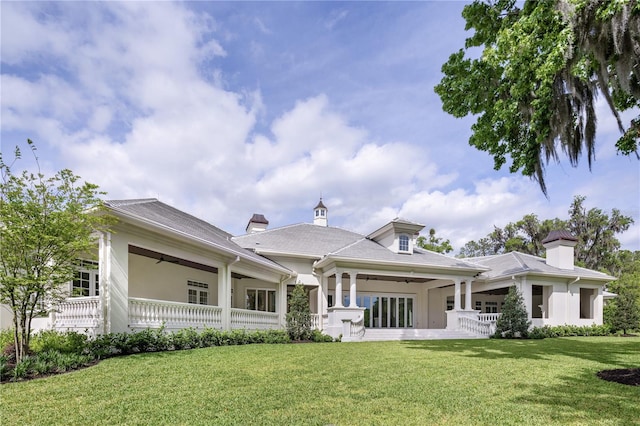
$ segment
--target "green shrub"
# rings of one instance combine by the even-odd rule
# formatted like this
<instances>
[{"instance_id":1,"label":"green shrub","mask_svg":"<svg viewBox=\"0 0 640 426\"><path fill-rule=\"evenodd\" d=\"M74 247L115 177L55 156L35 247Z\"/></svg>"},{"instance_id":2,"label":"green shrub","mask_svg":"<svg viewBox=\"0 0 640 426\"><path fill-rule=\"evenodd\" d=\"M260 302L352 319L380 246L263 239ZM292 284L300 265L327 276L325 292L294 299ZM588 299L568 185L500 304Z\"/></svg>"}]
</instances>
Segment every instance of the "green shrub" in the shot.
<instances>
[{"instance_id":1,"label":"green shrub","mask_svg":"<svg viewBox=\"0 0 640 426\"><path fill-rule=\"evenodd\" d=\"M8 346L14 344L14 330L12 329L2 329L4 330L0 330L0 353L4 351Z\"/></svg>"},{"instance_id":2,"label":"green shrub","mask_svg":"<svg viewBox=\"0 0 640 426\"><path fill-rule=\"evenodd\" d=\"M496 323L496 331L493 337L498 338L526 338L531 323L528 319L528 315L522 294L515 285L510 287L502 308L502 313Z\"/></svg>"},{"instance_id":3,"label":"green shrub","mask_svg":"<svg viewBox=\"0 0 640 426\"><path fill-rule=\"evenodd\" d=\"M196 329L190 327L190 328L181 329L171 334L171 343L174 349L178 350L196 348L200 347L200 342L198 333Z\"/></svg>"},{"instance_id":4,"label":"green shrub","mask_svg":"<svg viewBox=\"0 0 640 426\"><path fill-rule=\"evenodd\" d=\"M309 340L311 336L311 327L312 323L308 296L303 285L297 283L291 295L289 311L286 316L286 325L289 335L292 340Z\"/></svg>"},{"instance_id":5,"label":"green shrub","mask_svg":"<svg viewBox=\"0 0 640 426\"><path fill-rule=\"evenodd\" d=\"M315 342L332 342L335 340L330 336L322 333L320 330L314 329L312 332L311 336L311 340Z\"/></svg>"},{"instance_id":6,"label":"green shrub","mask_svg":"<svg viewBox=\"0 0 640 426\"><path fill-rule=\"evenodd\" d=\"M583 336L607 336L613 334L609 325L594 325L588 326L563 325L559 326L550 326L546 325L542 327L533 327L529 333L529 337L533 339L553 338L558 337Z\"/></svg>"},{"instance_id":7,"label":"green shrub","mask_svg":"<svg viewBox=\"0 0 640 426\"><path fill-rule=\"evenodd\" d=\"M7 357L3 355L0 355L0 381L4 381L4 380L8 379L10 371L9 372L9 367L8 365L9 361Z\"/></svg>"},{"instance_id":8,"label":"green shrub","mask_svg":"<svg viewBox=\"0 0 640 426\"><path fill-rule=\"evenodd\" d=\"M87 335L73 331L61 332L54 330L42 330L31 337L30 349L34 352L37 353L49 351L57 351L61 353L72 353L81 354L87 351Z\"/></svg>"}]
</instances>

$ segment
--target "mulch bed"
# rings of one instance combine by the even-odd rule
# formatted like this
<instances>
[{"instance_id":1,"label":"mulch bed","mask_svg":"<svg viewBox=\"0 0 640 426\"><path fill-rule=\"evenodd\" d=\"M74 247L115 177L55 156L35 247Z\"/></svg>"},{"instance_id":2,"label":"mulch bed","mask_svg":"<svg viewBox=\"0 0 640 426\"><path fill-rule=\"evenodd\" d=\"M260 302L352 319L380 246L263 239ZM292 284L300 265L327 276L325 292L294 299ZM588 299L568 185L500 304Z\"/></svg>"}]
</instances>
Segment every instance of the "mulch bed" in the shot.
<instances>
[{"instance_id":1,"label":"mulch bed","mask_svg":"<svg viewBox=\"0 0 640 426\"><path fill-rule=\"evenodd\" d=\"M640 386L640 368L629 368L627 369L623 369L603 370L598 372L597 376L602 379L605 380L619 383L632 386Z\"/></svg>"}]
</instances>

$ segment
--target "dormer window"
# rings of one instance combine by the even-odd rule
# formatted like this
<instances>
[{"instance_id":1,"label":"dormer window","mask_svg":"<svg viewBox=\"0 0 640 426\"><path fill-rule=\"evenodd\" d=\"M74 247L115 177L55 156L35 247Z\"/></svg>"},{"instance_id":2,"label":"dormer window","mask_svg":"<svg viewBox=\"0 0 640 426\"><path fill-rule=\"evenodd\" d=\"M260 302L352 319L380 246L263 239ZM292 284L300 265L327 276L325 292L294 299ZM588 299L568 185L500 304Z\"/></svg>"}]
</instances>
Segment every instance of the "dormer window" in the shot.
<instances>
[{"instance_id":1,"label":"dormer window","mask_svg":"<svg viewBox=\"0 0 640 426\"><path fill-rule=\"evenodd\" d=\"M400 235L399 238L399 251L402 252L409 252L409 237L406 235Z\"/></svg>"}]
</instances>

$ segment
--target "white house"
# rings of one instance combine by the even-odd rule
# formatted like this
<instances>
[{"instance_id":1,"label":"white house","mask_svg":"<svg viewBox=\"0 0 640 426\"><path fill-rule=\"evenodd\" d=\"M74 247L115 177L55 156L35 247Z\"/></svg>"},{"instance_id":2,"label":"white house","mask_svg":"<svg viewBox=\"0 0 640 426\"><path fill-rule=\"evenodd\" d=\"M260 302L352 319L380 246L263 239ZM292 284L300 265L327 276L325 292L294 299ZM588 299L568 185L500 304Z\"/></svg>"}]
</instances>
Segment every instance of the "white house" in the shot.
<instances>
[{"instance_id":1,"label":"white house","mask_svg":"<svg viewBox=\"0 0 640 426\"><path fill-rule=\"evenodd\" d=\"M296 284L303 284L308 291L315 326L331 336L343 335L343 340L486 336L491 333L509 287L515 284L523 295L533 325L602 324L603 286L614 277L573 265L574 238L565 232L552 232L545 241L546 259L515 252L496 256L459 259L424 250L416 245L417 236L424 226L398 217L366 236L329 225L328 209L321 200L313 210L313 221L268 230L268 219L256 213L248 222L246 235L234 236L206 222L154 199L106 201L107 209L119 220L111 232L100 235L95 261L80 260L78 276L69 286L71 296L49 317L36 319L35 327L85 331L91 334L129 331L164 325L168 329L212 327L222 329L264 329L284 327L288 295ZM6 310L0 317L3 327L11 326Z\"/></svg>"}]
</instances>

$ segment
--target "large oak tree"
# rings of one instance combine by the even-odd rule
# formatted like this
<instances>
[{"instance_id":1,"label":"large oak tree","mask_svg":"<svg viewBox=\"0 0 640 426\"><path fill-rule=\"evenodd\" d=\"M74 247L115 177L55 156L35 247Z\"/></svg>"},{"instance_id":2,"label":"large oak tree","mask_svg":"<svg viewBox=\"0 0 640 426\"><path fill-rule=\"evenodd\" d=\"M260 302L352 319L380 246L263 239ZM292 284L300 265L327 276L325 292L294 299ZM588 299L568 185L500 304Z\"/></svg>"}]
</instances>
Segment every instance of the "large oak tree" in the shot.
<instances>
[{"instance_id":1,"label":"large oak tree","mask_svg":"<svg viewBox=\"0 0 640 426\"><path fill-rule=\"evenodd\" d=\"M555 0L545 1L527 0L523 3L512 0L476 1L464 7L462 15L466 20L466 29L475 31L466 41L464 48L453 54L441 68L444 76L435 89L442 101L444 110L457 117L477 116L469 143L493 156L496 171L511 158L510 170L536 179L545 195L547 191L544 177L545 167L551 160L558 161L561 153L566 154L572 165L576 166L584 152L590 166L595 157L596 112L595 105L598 95L602 95L616 118L622 134L616 145L619 153L638 156L640 141L640 115L628 124L621 121L619 111L640 107L640 4L635 0Z\"/></svg>"}]
</instances>

